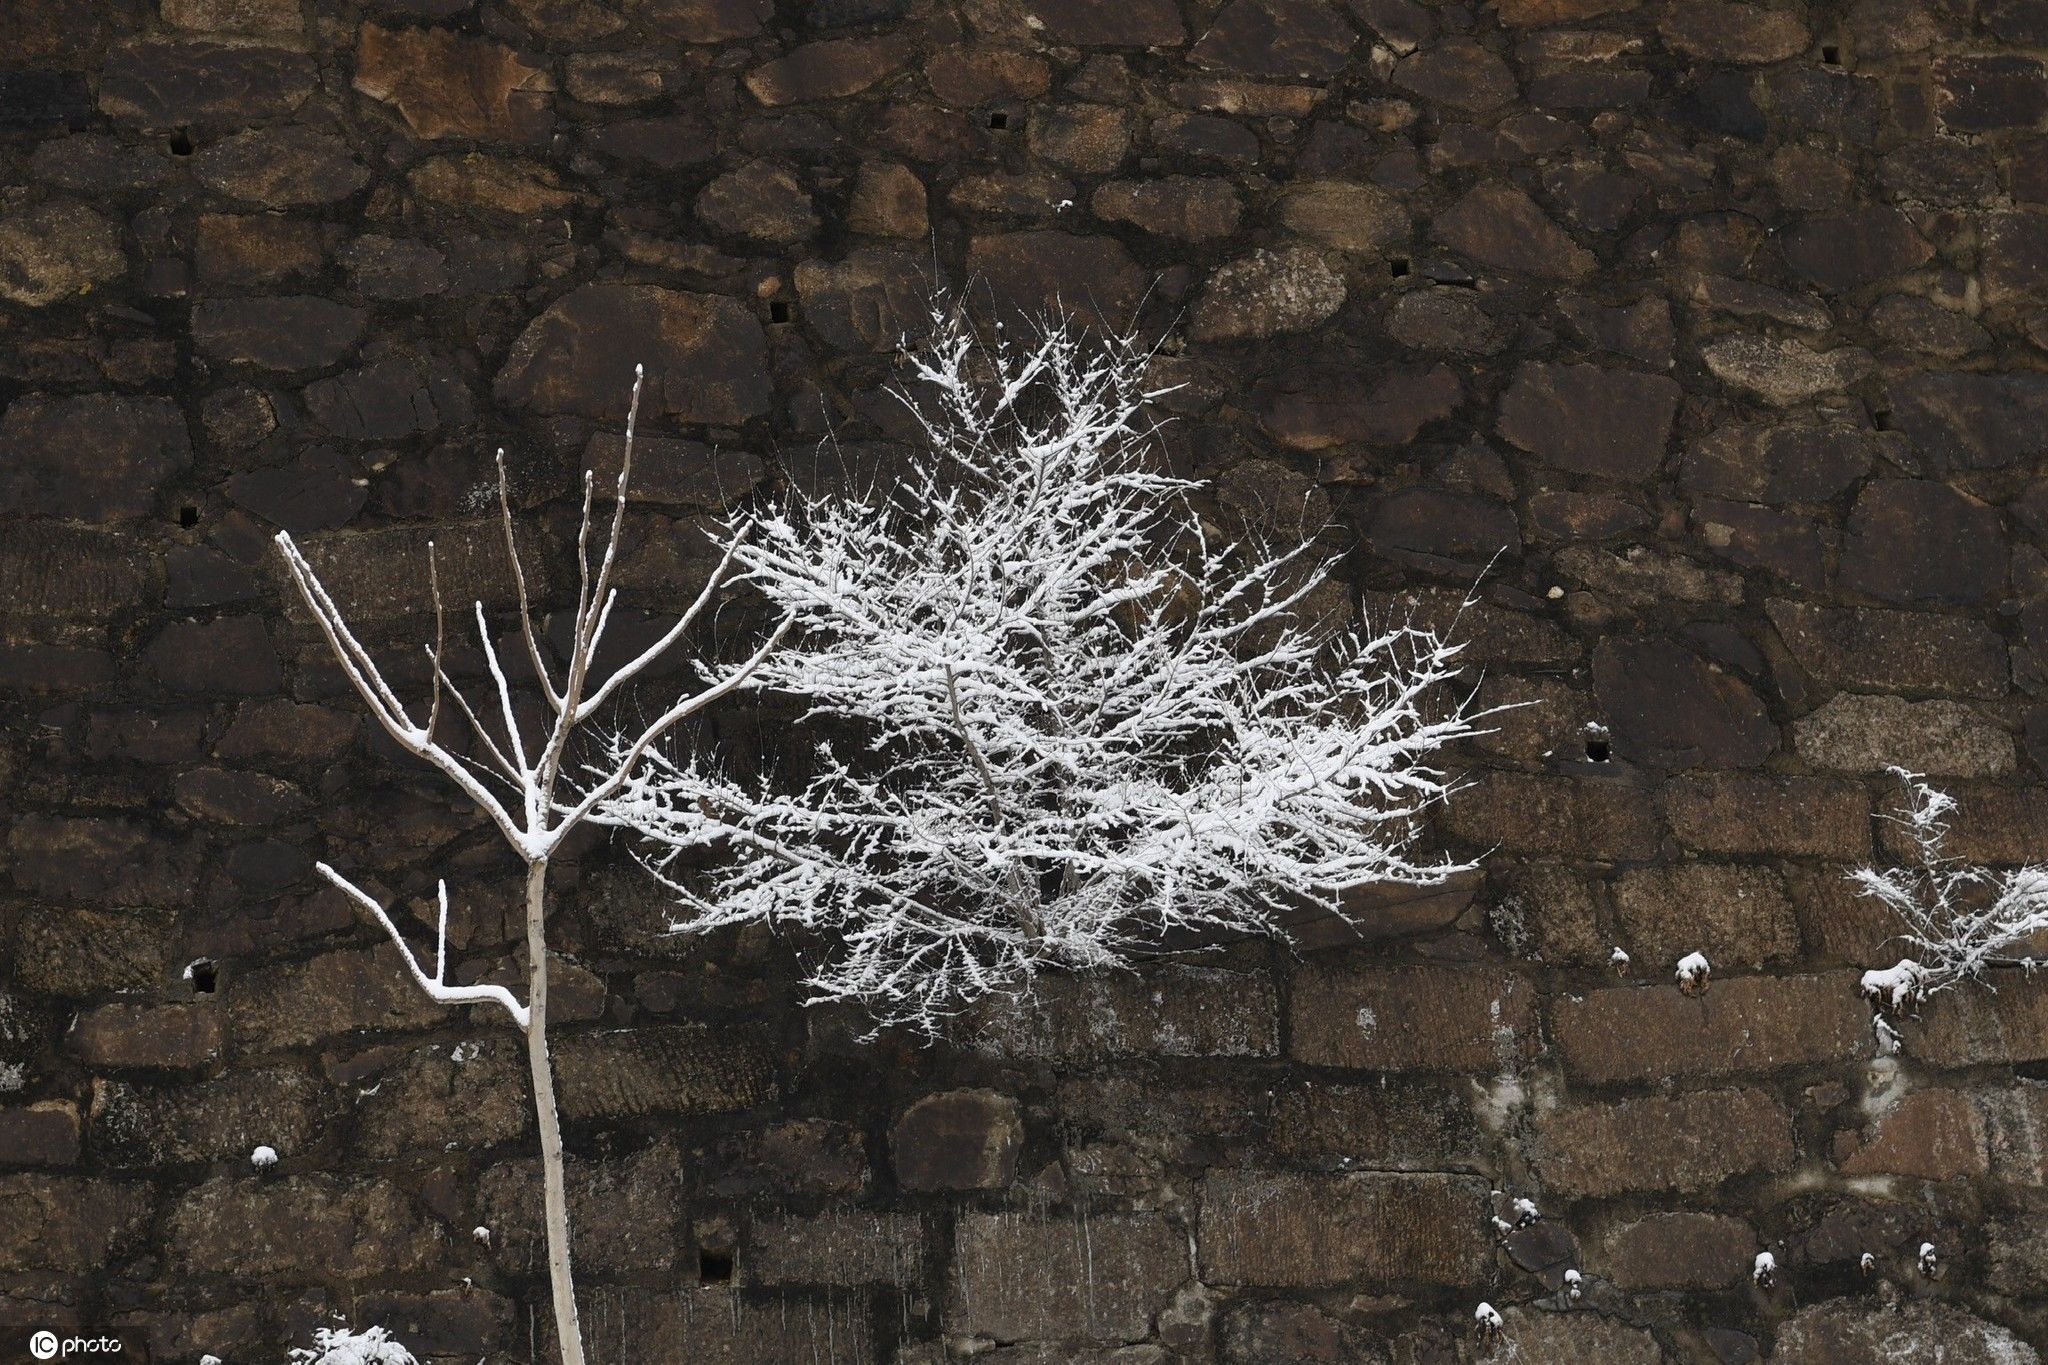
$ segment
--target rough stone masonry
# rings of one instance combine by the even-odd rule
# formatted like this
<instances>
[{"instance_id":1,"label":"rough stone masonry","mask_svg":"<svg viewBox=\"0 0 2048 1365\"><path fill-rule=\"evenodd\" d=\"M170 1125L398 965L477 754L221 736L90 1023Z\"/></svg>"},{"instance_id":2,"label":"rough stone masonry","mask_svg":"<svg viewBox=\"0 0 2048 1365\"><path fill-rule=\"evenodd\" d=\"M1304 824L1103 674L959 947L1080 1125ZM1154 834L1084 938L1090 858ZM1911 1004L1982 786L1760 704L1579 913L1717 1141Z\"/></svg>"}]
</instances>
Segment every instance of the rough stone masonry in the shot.
<instances>
[{"instance_id":1,"label":"rough stone masonry","mask_svg":"<svg viewBox=\"0 0 2048 1365\"><path fill-rule=\"evenodd\" d=\"M930 281L967 282L994 315L1046 305L1159 339L1168 455L1213 485L1217 525L1326 538L1369 611L1443 619L1491 560L1466 631L1483 700L1509 704L1437 834L1484 871L1429 899L1371 905L1363 937L1312 925L1299 951L1246 943L1126 978L1068 982L931 1050L795 1004L785 944L664 937L667 907L621 849L593 839L565 873L556 1006L589 1341L610 1362L1229 1362L2030 1362L2048 1343L2048 980L1942 997L1882 1059L1855 973L1899 955L1844 870L1894 855L1887 762L1927 771L1963 801L1959 853L2001 865L2048 856L2048 2L1989 0L5 0L0 23L0 1326L118 1329L155 1361L272 1361L334 1314L389 1327L426 1360L536 1360L550 1351L531 1122L513 1038L417 995L379 933L308 875L314 858L344 858L408 906L449 876L465 979L514 968L517 873L473 813L373 735L265 548L290 529L395 673L417 684L429 538L451 599L508 603L489 459L507 448L530 564L561 590L579 469L614 462L632 362L648 363L647 447L626 572L631 607L657 613L708 571L702 529L719 508L845 459L882 461L909 432L884 390ZM736 711L720 736L741 762L773 749L774 725ZM1716 967L1709 991L1681 996L1670 968L1696 950ZM1503 1310L1507 1344L1474 1336L1479 1301Z\"/></svg>"}]
</instances>

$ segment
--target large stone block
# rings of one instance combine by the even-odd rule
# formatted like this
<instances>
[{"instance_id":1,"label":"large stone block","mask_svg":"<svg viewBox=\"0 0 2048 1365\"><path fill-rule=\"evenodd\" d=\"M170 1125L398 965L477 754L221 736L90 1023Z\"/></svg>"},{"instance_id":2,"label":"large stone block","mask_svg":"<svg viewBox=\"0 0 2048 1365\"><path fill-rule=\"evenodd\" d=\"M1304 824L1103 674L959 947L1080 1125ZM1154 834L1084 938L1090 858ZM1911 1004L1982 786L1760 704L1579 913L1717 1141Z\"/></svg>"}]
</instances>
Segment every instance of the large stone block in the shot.
<instances>
[{"instance_id":1,"label":"large stone block","mask_svg":"<svg viewBox=\"0 0 2048 1365\"><path fill-rule=\"evenodd\" d=\"M0 1176L0 1269L7 1272L50 1271L71 1275L99 1272L141 1235L154 1203L148 1188L140 1184L37 1174Z\"/></svg>"},{"instance_id":2,"label":"large stone block","mask_svg":"<svg viewBox=\"0 0 2048 1365\"><path fill-rule=\"evenodd\" d=\"M1496 772L1477 778L1469 788L1452 796L1439 820L1444 828L1462 841L1522 854L1561 854L1594 859L1642 859L1655 855L1658 837L1654 806L1645 794L1619 782Z\"/></svg>"},{"instance_id":3,"label":"large stone block","mask_svg":"<svg viewBox=\"0 0 2048 1365\"><path fill-rule=\"evenodd\" d=\"M775 1054L765 1039L695 1024L569 1034L555 1043L558 1088L563 1116L570 1121L608 1121L651 1114L716 1113L751 1108L770 1101L778 1091Z\"/></svg>"},{"instance_id":4,"label":"large stone block","mask_svg":"<svg viewBox=\"0 0 2048 1365\"><path fill-rule=\"evenodd\" d=\"M158 488L191 464L192 451L185 418L169 399L97 393L66 397L32 394L12 402L0 420L0 509L80 520L116 520L150 515L155 509Z\"/></svg>"},{"instance_id":5,"label":"large stone block","mask_svg":"<svg viewBox=\"0 0 2048 1365\"><path fill-rule=\"evenodd\" d=\"M266 1286L318 1283L420 1273L438 1264L448 1249L443 1225L420 1211L394 1183L380 1179L349 1180L325 1175L280 1177L258 1174L245 1165L238 1174L219 1176L182 1197L167 1216L163 1246L173 1269L180 1274L228 1277Z\"/></svg>"},{"instance_id":6,"label":"large stone block","mask_svg":"<svg viewBox=\"0 0 2048 1365\"><path fill-rule=\"evenodd\" d=\"M1778 747L1777 731L1758 696L1748 684L1672 639L1611 638L1601 641L1594 654L1593 673L1596 694L1613 733L1616 757L1655 768L1756 767Z\"/></svg>"},{"instance_id":7,"label":"large stone block","mask_svg":"<svg viewBox=\"0 0 2048 1365\"><path fill-rule=\"evenodd\" d=\"M746 1297L730 1284L715 1284L684 1288L599 1285L585 1287L579 1294L586 1341L616 1343L606 1365L755 1365L783 1361L830 1361L838 1365L885 1365L873 1346L874 1332L867 1294L801 1297L784 1293L764 1302Z\"/></svg>"},{"instance_id":8,"label":"large stone block","mask_svg":"<svg viewBox=\"0 0 2048 1365\"><path fill-rule=\"evenodd\" d=\"M554 85L543 69L529 65L506 46L445 30L425 28L394 29L367 22L358 33L353 88L398 110L414 134L427 139L458 137L500 142L530 142L545 137L553 124L550 94Z\"/></svg>"},{"instance_id":9,"label":"large stone block","mask_svg":"<svg viewBox=\"0 0 2048 1365\"><path fill-rule=\"evenodd\" d=\"M2006 648L2000 637L1981 621L1967 617L1869 608L1836 608L1779 599L1767 604L1770 618L1801 668L1822 688L1928 693L1957 697L1996 698L2010 690L2010 669Z\"/></svg>"},{"instance_id":10,"label":"large stone block","mask_svg":"<svg viewBox=\"0 0 2048 1365\"><path fill-rule=\"evenodd\" d=\"M1594 1083L1686 1076L1707 1077L1765 1074L1786 1068L1847 1064L1868 1056L1874 1046L1868 1006L1861 999L1853 972L1790 977L1757 976L1717 979L1704 993L1688 996L1673 985L1609 988L1583 997L1567 996L1552 1005L1556 1045L1569 1075Z\"/></svg>"},{"instance_id":11,"label":"large stone block","mask_svg":"<svg viewBox=\"0 0 2048 1365\"><path fill-rule=\"evenodd\" d=\"M1377 1174L1315 1175L1280 1172L1230 1171L1213 1173L1201 1182L1198 1251L1201 1279L1210 1284L1294 1288L1354 1287L1358 1289L1422 1285L1470 1285L1478 1280L1491 1255L1484 1229L1486 1187L1482 1180L1441 1175Z\"/></svg>"},{"instance_id":12,"label":"large stone block","mask_svg":"<svg viewBox=\"0 0 2048 1365\"><path fill-rule=\"evenodd\" d=\"M1704 852L1731 854L1832 857L1847 860L1868 857L1871 845L1871 800L1862 786L1843 780L1798 777L1780 778L1761 774L1727 773L1675 779L1665 789L1665 812L1672 831L1682 844Z\"/></svg>"},{"instance_id":13,"label":"large stone block","mask_svg":"<svg viewBox=\"0 0 2048 1365\"><path fill-rule=\"evenodd\" d=\"M238 129L292 113L315 89L319 69L310 55L281 48L142 39L123 43L108 54L99 85L99 108L119 123L149 129Z\"/></svg>"},{"instance_id":14,"label":"large stone block","mask_svg":"<svg viewBox=\"0 0 2048 1365\"><path fill-rule=\"evenodd\" d=\"M1899 1305L1878 1305L1860 1297L1822 1302L1803 1309L1780 1326L1772 1365L1861 1365L1865 1362L1926 1360L1944 1365L2040 1365L2040 1354L2003 1327L1944 1304L1921 1300Z\"/></svg>"},{"instance_id":15,"label":"large stone block","mask_svg":"<svg viewBox=\"0 0 2048 1365\"><path fill-rule=\"evenodd\" d=\"M946 1313L949 1331L1004 1340L1129 1341L1147 1337L1154 1317L1189 1274L1187 1235L1157 1214L1052 1215L967 1212L958 1223Z\"/></svg>"},{"instance_id":16,"label":"large stone block","mask_svg":"<svg viewBox=\"0 0 2048 1365\"><path fill-rule=\"evenodd\" d=\"M622 422L632 397L635 364L645 364L642 416L671 417L682 422L735 426L767 411L771 393L764 333L753 314L731 298L639 285L589 284L558 298L519 336L497 378L494 392L498 402L543 413L572 414Z\"/></svg>"},{"instance_id":17,"label":"large stone block","mask_svg":"<svg viewBox=\"0 0 2048 1365\"><path fill-rule=\"evenodd\" d=\"M1795 1157L1791 1116L1777 1100L1757 1090L1729 1089L1564 1106L1540 1115L1533 1166L1547 1186L1565 1195L1602 1197L1631 1193L1690 1192L1709 1189L1736 1175L1788 1170Z\"/></svg>"},{"instance_id":18,"label":"large stone block","mask_svg":"<svg viewBox=\"0 0 2048 1365\"><path fill-rule=\"evenodd\" d=\"M1012 1180L1025 1133L1016 1099L990 1090L956 1090L927 1096L910 1106L890 1129L890 1147L899 1184L912 1190L960 1190L1001 1188Z\"/></svg>"},{"instance_id":19,"label":"large stone block","mask_svg":"<svg viewBox=\"0 0 2048 1365\"><path fill-rule=\"evenodd\" d=\"M91 1109L91 1139L95 1155L114 1166L142 1167L221 1161L245 1162L257 1146L268 1146L285 1158L306 1150L334 1109L326 1088L301 1071L277 1068L233 1071L198 1083L135 1084L107 1079L95 1083Z\"/></svg>"},{"instance_id":20,"label":"large stone block","mask_svg":"<svg viewBox=\"0 0 2048 1365\"><path fill-rule=\"evenodd\" d=\"M239 1053L254 1054L301 1046L357 1031L413 1029L450 1021L452 1010L431 1000L418 988L394 945L384 944L374 948L336 950L303 962L271 966L233 981L228 1000L231 1036Z\"/></svg>"},{"instance_id":21,"label":"large stone block","mask_svg":"<svg viewBox=\"0 0 2048 1365\"><path fill-rule=\"evenodd\" d=\"M1722 1289L1740 1283L1749 1276L1758 1246L1756 1231L1743 1219L1717 1214L1681 1211L1653 1213L1613 1228L1605 1239L1602 1253L1605 1272L1618 1288L1630 1293L1676 1289Z\"/></svg>"},{"instance_id":22,"label":"large stone block","mask_svg":"<svg viewBox=\"0 0 2048 1365\"><path fill-rule=\"evenodd\" d=\"M1877 775L1896 765L1936 777L1992 777L2011 771L2016 761L2012 735L1982 712L1963 703L1944 700L1910 701L1894 696L1842 692L1792 725L1794 749L1813 767Z\"/></svg>"},{"instance_id":23,"label":"large stone block","mask_svg":"<svg viewBox=\"0 0 2048 1365\"><path fill-rule=\"evenodd\" d=\"M837 1210L813 1216L781 1215L754 1218L742 1245L738 1268L742 1281L750 1285L856 1286L885 1285L906 1288L919 1285L924 1279L927 1232L924 1217L914 1214Z\"/></svg>"},{"instance_id":24,"label":"large stone block","mask_svg":"<svg viewBox=\"0 0 2048 1365\"><path fill-rule=\"evenodd\" d=\"M1697 950L1717 966L1754 968L1798 956L1801 946L1799 923L1785 885L1775 869L1750 865L1687 862L1622 871L1612 880L1610 893L1623 939L1622 944L1638 962L1662 966Z\"/></svg>"},{"instance_id":25,"label":"large stone block","mask_svg":"<svg viewBox=\"0 0 2048 1365\"><path fill-rule=\"evenodd\" d=\"M1491 1074L1526 1056L1534 1044L1534 986L1519 977L1487 967L1318 967L1297 975L1290 997L1291 1053L1307 1064L1379 1071L1426 1071Z\"/></svg>"},{"instance_id":26,"label":"large stone block","mask_svg":"<svg viewBox=\"0 0 2048 1365\"><path fill-rule=\"evenodd\" d=\"M662 1142L622 1158L569 1157L566 1174L573 1256L578 1267L593 1277L621 1277L644 1273L674 1274L681 1266L696 1271L696 1247L689 1241L682 1156L672 1144ZM544 1194L538 1161L528 1159L497 1165L484 1172L476 1190L478 1216L491 1231L491 1252L509 1273L547 1264L547 1245L542 1216Z\"/></svg>"},{"instance_id":27,"label":"large stone block","mask_svg":"<svg viewBox=\"0 0 2048 1365\"><path fill-rule=\"evenodd\" d=\"M517 1036L509 1035L477 1041L430 1044L417 1049L378 1077L373 1089L356 1100L355 1145L364 1155L374 1158L395 1158L435 1151L485 1148L522 1137L533 1125L526 1054Z\"/></svg>"},{"instance_id":28,"label":"large stone block","mask_svg":"<svg viewBox=\"0 0 2048 1365\"><path fill-rule=\"evenodd\" d=\"M1278 1049L1278 1004L1271 979L1261 972L1164 965L1134 976L1065 975L1045 978L1031 997L995 1003L982 1010L972 1033L974 1048L996 1056L1073 1062L1135 1056L1198 1057L1269 1057Z\"/></svg>"}]
</instances>

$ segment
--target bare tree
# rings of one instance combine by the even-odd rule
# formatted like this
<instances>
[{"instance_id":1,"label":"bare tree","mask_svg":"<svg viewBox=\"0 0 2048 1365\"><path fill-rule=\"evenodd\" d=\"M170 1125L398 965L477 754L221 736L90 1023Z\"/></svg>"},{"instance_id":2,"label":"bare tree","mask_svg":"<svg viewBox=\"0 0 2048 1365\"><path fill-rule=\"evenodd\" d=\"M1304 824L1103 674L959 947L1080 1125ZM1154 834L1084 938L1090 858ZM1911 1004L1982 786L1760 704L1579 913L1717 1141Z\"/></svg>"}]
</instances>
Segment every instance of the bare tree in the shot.
<instances>
[{"instance_id":1,"label":"bare tree","mask_svg":"<svg viewBox=\"0 0 2048 1365\"><path fill-rule=\"evenodd\" d=\"M1887 969L1867 971L1861 980L1864 993L1886 1008L1901 1009L2000 966L2036 967L2038 962L2024 949L2048 936L2048 867L2032 864L2004 871L1967 863L1946 854L1949 817L1958 809L1956 801L1904 767L1890 769L1905 788L1906 804L1889 818L1905 829L1915 851L1912 865L1881 870L1865 866L1850 875L1861 894L1873 897L1897 914L1906 927L1902 937L1916 953Z\"/></svg>"},{"instance_id":2,"label":"bare tree","mask_svg":"<svg viewBox=\"0 0 2048 1365\"><path fill-rule=\"evenodd\" d=\"M1097 344L1054 322L1023 342L984 339L956 312L933 311L933 340L910 359L916 390L902 393L925 438L898 481L849 496L791 493L730 546L740 577L798 628L747 684L788 694L826 731L814 777L795 794L716 778L693 759L660 754L627 776L605 813L653 840L648 861L681 898L690 932L755 921L808 930L830 947L807 967L811 1001L857 1000L879 1021L932 1031L978 997L1024 989L1040 969L1120 967L1176 931L1274 934L1304 900L1344 914L1345 892L1370 882L1434 885L1462 866L1410 855L1418 818L1453 786L1436 764L1444 746L1475 731L1462 696L1447 696L1460 647L1410 624L1355 628L1327 613L1332 563L1305 545L1278 550L1217 540L1187 501L1198 485L1160 471L1144 382L1150 355L1127 340ZM703 850L733 854L706 868Z\"/></svg>"},{"instance_id":3,"label":"bare tree","mask_svg":"<svg viewBox=\"0 0 2048 1365\"><path fill-rule=\"evenodd\" d=\"M499 984L456 985L447 981L447 887L439 884L439 923L433 972L429 975L382 904L330 865L320 862L316 871L367 911L395 941L420 988L442 1004L498 1004L525 1036L542 1159L550 1281L563 1365L582 1365L584 1356L573 1285L562 1142L547 1035L548 967L546 884L550 859L570 833L619 795L642 756L679 723L743 685L782 638L787 625L770 633L754 654L668 706L623 742L613 735L606 765L589 771L571 747L579 728L599 716L608 701L685 636L724 582L752 528L744 520L729 527L726 552L700 593L672 626L600 685L590 671L618 598L614 579L629 486L642 379L637 369L607 541L593 573L591 558L595 475L586 472L577 549L579 583L565 667L551 670L541 644L516 541L503 453L498 454L499 505L527 662L546 708L545 733L530 740L516 710L515 688L492 640L481 601L473 604L477 631L496 695L497 717L490 724L451 681L445 667L445 617L431 544L428 570L435 617L435 637L426 649L433 678L424 721L417 720L391 687L288 532L275 538L288 570L347 677L380 724L401 748L435 767L488 816L525 867L526 1000ZM440 742L444 697L474 737L474 754L464 756Z\"/></svg>"}]
</instances>

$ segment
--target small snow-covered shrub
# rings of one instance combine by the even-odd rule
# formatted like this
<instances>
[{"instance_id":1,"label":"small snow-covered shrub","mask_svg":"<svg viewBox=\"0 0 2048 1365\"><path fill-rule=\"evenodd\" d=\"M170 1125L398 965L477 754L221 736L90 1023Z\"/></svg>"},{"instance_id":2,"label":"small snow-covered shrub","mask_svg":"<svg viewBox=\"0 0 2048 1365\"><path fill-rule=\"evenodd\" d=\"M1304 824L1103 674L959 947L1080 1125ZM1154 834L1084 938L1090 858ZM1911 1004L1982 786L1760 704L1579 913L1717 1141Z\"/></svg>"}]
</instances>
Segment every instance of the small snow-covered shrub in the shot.
<instances>
[{"instance_id":1,"label":"small snow-covered shrub","mask_svg":"<svg viewBox=\"0 0 2048 1365\"><path fill-rule=\"evenodd\" d=\"M390 1336L384 1328L373 1326L358 1332L347 1327L315 1329L313 1346L294 1348L289 1353L291 1365L418 1365L408 1349Z\"/></svg>"},{"instance_id":2,"label":"small snow-covered shrub","mask_svg":"<svg viewBox=\"0 0 2048 1365\"><path fill-rule=\"evenodd\" d=\"M1956 801L1907 769L1891 768L1905 789L1906 804L1890 817L1908 833L1915 854L1910 865L1888 869L1860 868L1849 875L1860 894L1875 898L1898 916L1906 928L1901 937L1915 951L1889 968L1866 971L1861 988L1881 1008L1898 1011L1998 966L2036 967L2036 960L2025 949L2048 931L2048 867L2032 864L2013 869L1993 869L1964 862L1945 852L1950 816L1958 810Z\"/></svg>"}]
</instances>

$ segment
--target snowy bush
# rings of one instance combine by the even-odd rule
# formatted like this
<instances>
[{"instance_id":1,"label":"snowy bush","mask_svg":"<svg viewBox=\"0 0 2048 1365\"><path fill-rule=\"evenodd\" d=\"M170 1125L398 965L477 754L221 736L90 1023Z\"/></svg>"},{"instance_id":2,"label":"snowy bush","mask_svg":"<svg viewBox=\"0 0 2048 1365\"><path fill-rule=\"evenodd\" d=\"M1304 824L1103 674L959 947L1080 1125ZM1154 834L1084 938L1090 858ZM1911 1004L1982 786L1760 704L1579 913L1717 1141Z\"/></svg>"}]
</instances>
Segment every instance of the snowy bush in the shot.
<instances>
[{"instance_id":1,"label":"snowy bush","mask_svg":"<svg viewBox=\"0 0 2048 1365\"><path fill-rule=\"evenodd\" d=\"M1906 804L1889 818L1906 830L1915 852L1911 865L1890 869L1858 868L1850 877L1862 895L1874 897L1901 918L1906 930L1901 936L1914 952L1890 968L1865 972L1861 980L1864 993L1885 1009L1899 1010L1964 981L1977 979L1992 966L2036 966L2026 949L2048 930L2048 867L2030 865L2001 871L1963 862L1945 853L1948 819L1958 808L1953 799L1904 768L1891 769L1905 788Z\"/></svg>"},{"instance_id":2,"label":"snowy bush","mask_svg":"<svg viewBox=\"0 0 2048 1365\"><path fill-rule=\"evenodd\" d=\"M403 1345L391 1338L384 1328L374 1326L358 1332L348 1328L316 1328L313 1347L293 1348L289 1354L291 1365L416 1365L415 1357Z\"/></svg>"},{"instance_id":3,"label":"snowy bush","mask_svg":"<svg viewBox=\"0 0 2048 1365\"><path fill-rule=\"evenodd\" d=\"M731 549L746 582L797 628L749 681L793 698L823 735L814 775L796 791L723 780L692 761L658 755L604 811L654 841L649 861L683 902L682 931L756 922L801 929L828 947L806 966L812 1001L859 1001L879 1021L932 1030L979 997L1022 990L1042 968L1115 969L1174 933L1279 934L1283 912L1308 902L1342 915L1346 891L1371 883L1438 884L1460 866L1410 854L1419 817L1451 790L1439 751L1474 730L1462 696L1448 694L1460 647L1411 624L1353 627L1328 620L1331 562L1309 548L1220 541L1188 502L1198 485L1159 471L1150 445L1144 352L1127 341L1098 346L1053 323L1025 342L983 339L956 314L934 313L934 339L911 362L917 395L902 393L925 438L897 483L856 496L790 494ZM698 852L724 844L735 857L701 872Z\"/></svg>"}]
</instances>

